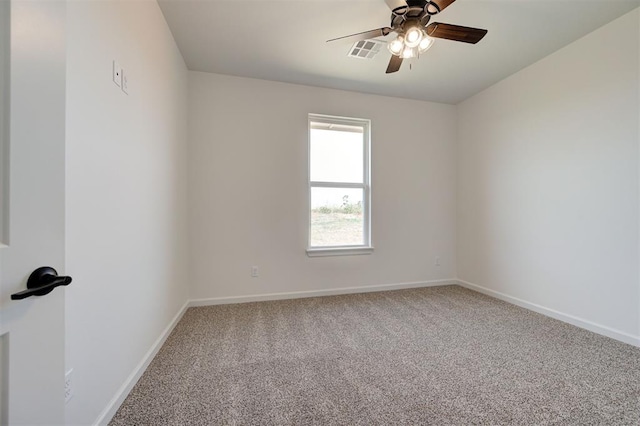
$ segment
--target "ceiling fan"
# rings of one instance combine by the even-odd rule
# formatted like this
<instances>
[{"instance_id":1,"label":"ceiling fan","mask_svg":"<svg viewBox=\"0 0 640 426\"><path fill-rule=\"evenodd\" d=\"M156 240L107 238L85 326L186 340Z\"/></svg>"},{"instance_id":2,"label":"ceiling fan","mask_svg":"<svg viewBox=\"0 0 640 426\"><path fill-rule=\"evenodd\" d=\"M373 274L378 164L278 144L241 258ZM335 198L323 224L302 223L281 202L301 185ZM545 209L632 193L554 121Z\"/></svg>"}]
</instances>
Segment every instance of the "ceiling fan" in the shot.
<instances>
[{"instance_id":1,"label":"ceiling fan","mask_svg":"<svg viewBox=\"0 0 640 426\"><path fill-rule=\"evenodd\" d=\"M386 71L387 74L397 72L400 68L404 59L416 57L427 50L432 46L434 37L473 44L477 43L487 34L487 30L435 22L429 24L431 17L441 12L456 0L384 0L392 12L390 26L354 34L329 40L326 42L343 41L355 42L388 35L393 32L397 34L396 38L389 42L387 46L392 56Z\"/></svg>"}]
</instances>

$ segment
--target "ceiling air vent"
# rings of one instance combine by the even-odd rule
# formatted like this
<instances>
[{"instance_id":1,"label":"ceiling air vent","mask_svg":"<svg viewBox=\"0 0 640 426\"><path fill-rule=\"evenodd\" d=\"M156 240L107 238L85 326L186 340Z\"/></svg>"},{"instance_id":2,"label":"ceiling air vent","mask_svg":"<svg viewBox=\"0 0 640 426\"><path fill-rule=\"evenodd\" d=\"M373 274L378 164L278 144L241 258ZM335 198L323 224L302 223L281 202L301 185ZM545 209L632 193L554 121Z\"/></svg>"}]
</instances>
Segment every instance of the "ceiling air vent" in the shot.
<instances>
[{"instance_id":1,"label":"ceiling air vent","mask_svg":"<svg viewBox=\"0 0 640 426\"><path fill-rule=\"evenodd\" d=\"M365 41L360 41L354 44L351 50L349 51L348 56L363 59L370 59L374 57L380 50L384 43L379 41L371 40L363 40Z\"/></svg>"}]
</instances>

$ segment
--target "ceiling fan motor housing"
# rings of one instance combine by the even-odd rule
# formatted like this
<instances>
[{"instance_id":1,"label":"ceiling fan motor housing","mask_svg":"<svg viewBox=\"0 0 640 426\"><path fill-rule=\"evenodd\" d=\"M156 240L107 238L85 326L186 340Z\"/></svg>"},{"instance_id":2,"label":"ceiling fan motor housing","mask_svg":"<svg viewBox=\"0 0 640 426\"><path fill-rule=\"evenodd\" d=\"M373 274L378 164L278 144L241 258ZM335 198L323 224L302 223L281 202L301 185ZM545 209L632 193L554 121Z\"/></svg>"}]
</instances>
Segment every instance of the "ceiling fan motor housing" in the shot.
<instances>
[{"instance_id":1,"label":"ceiling fan motor housing","mask_svg":"<svg viewBox=\"0 0 640 426\"><path fill-rule=\"evenodd\" d=\"M391 17L391 22L390 26L397 32L401 34L410 27L415 26L419 26L426 27L430 20L431 16L439 12L439 10L435 4L424 0L407 0L407 6L402 6L393 10Z\"/></svg>"}]
</instances>

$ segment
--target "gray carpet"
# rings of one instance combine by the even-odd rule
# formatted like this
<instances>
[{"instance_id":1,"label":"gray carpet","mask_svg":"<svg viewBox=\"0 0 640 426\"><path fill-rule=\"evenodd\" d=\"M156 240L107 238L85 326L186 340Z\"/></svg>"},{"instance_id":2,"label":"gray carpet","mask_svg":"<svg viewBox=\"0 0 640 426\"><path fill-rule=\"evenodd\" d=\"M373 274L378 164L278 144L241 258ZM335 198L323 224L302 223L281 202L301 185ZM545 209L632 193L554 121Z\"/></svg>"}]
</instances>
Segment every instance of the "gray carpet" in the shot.
<instances>
[{"instance_id":1,"label":"gray carpet","mask_svg":"<svg viewBox=\"0 0 640 426\"><path fill-rule=\"evenodd\" d=\"M195 308L190 308L114 417L110 425L288 425L292 424L345 425L429 424L437 425L506 424L531 425L640 425L640 349L583 330L457 286L352 295Z\"/></svg>"}]
</instances>

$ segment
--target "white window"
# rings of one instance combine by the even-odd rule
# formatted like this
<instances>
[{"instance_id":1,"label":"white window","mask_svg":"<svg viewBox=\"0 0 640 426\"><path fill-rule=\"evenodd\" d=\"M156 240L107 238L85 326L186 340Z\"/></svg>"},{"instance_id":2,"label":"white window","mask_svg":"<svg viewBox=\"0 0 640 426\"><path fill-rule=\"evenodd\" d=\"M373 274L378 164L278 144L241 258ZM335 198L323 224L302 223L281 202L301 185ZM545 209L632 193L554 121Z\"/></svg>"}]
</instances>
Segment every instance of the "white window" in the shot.
<instances>
[{"instance_id":1,"label":"white window","mask_svg":"<svg viewBox=\"0 0 640 426\"><path fill-rule=\"evenodd\" d=\"M371 193L370 178L370 120L358 119L309 114L309 212L310 216L308 256L320 256L350 254L368 254L372 252L370 214Z\"/></svg>"}]
</instances>

